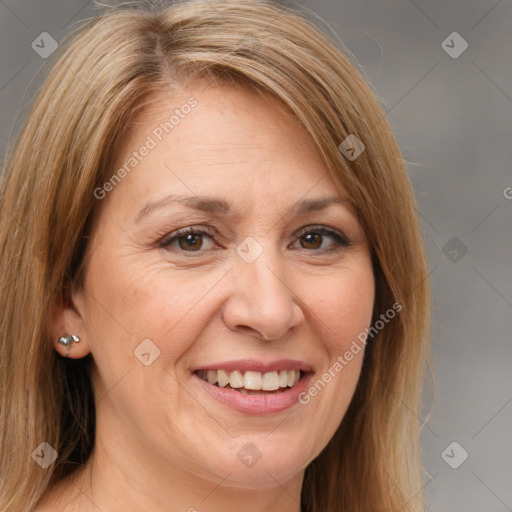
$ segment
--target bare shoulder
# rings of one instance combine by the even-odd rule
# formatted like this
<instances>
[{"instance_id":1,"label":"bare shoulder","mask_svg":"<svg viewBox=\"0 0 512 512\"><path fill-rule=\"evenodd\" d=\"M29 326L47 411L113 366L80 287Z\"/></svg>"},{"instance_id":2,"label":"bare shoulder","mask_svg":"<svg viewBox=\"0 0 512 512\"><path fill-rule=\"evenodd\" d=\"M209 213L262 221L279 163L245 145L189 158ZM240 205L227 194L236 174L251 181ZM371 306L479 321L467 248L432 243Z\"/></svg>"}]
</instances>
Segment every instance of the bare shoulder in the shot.
<instances>
[{"instance_id":1,"label":"bare shoulder","mask_svg":"<svg viewBox=\"0 0 512 512\"><path fill-rule=\"evenodd\" d=\"M58 503L54 500L48 498L46 493L39 501L36 506L36 508L31 512L63 512L64 509L60 507Z\"/></svg>"},{"instance_id":2,"label":"bare shoulder","mask_svg":"<svg viewBox=\"0 0 512 512\"><path fill-rule=\"evenodd\" d=\"M78 488L72 484L63 482L48 489L38 502L33 512L85 512L89 509L83 507L82 494Z\"/></svg>"},{"instance_id":3,"label":"bare shoulder","mask_svg":"<svg viewBox=\"0 0 512 512\"><path fill-rule=\"evenodd\" d=\"M46 492L38 502L36 507L32 512L64 512L64 507L62 501L62 496L54 489Z\"/></svg>"},{"instance_id":4,"label":"bare shoulder","mask_svg":"<svg viewBox=\"0 0 512 512\"><path fill-rule=\"evenodd\" d=\"M56 507L40 501L37 505L35 509L33 509L33 512L61 512L62 509Z\"/></svg>"}]
</instances>

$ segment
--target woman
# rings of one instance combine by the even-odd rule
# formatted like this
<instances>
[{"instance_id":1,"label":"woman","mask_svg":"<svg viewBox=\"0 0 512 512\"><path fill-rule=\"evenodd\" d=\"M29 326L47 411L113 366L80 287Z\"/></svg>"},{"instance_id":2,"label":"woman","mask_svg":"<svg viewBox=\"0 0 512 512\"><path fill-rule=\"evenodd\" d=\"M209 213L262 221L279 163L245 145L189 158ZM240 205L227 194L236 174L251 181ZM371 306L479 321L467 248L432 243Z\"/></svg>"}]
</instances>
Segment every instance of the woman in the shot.
<instances>
[{"instance_id":1,"label":"woman","mask_svg":"<svg viewBox=\"0 0 512 512\"><path fill-rule=\"evenodd\" d=\"M0 238L2 271L1 338L1 506L4 511L118 510L213 511L238 509L294 511L385 510L417 512L422 509L418 414L423 372L427 357L428 293L426 266L412 192L402 158L383 113L368 85L331 40L298 12L267 2L196 0L153 9L135 4L113 9L88 23L64 50L36 100L2 173Z\"/></svg>"}]
</instances>

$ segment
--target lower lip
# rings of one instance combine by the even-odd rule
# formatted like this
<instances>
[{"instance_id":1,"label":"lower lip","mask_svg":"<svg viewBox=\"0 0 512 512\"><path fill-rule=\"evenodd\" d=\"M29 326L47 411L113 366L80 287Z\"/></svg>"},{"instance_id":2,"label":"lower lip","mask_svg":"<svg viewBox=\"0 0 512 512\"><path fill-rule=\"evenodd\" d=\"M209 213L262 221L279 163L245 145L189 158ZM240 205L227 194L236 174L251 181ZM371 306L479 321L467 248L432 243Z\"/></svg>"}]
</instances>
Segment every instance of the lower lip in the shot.
<instances>
[{"instance_id":1,"label":"lower lip","mask_svg":"<svg viewBox=\"0 0 512 512\"><path fill-rule=\"evenodd\" d=\"M228 407L244 414L261 415L276 413L283 411L290 408L299 403L298 400L299 395L306 390L312 374L307 374L303 375L297 384L281 392L257 395L247 395L229 388L222 388L209 383L201 378L197 375L193 374L194 379L201 385L202 389L219 402Z\"/></svg>"}]
</instances>

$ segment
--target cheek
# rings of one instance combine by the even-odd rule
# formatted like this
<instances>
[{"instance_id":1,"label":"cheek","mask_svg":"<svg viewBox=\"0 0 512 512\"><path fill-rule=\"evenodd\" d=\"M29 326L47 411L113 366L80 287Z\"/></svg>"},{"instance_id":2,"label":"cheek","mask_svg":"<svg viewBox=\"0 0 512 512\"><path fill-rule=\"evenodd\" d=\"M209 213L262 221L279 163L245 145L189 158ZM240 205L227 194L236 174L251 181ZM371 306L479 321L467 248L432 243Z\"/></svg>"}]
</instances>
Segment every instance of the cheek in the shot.
<instances>
[{"instance_id":1,"label":"cheek","mask_svg":"<svg viewBox=\"0 0 512 512\"><path fill-rule=\"evenodd\" d=\"M217 272L196 274L190 273L173 273L169 271L161 271L153 275L149 274L138 279L131 278L132 284L124 290L125 299L130 312L130 321L134 331L140 336L152 337L161 343L167 355L178 354L186 349L186 345L191 344L195 336L208 321L212 312L209 306L210 292L214 291L215 285L222 274Z\"/></svg>"},{"instance_id":2,"label":"cheek","mask_svg":"<svg viewBox=\"0 0 512 512\"><path fill-rule=\"evenodd\" d=\"M337 278L325 281L318 293L316 303L320 304L320 308L314 304L315 309L325 326L327 343L332 356L338 355L348 349L353 341L371 324L375 294L375 285L372 267L369 258L361 258L360 263L341 273Z\"/></svg>"},{"instance_id":3,"label":"cheek","mask_svg":"<svg viewBox=\"0 0 512 512\"><path fill-rule=\"evenodd\" d=\"M111 327L115 332L120 327L135 339L160 338L166 333L186 322L186 316L200 300L209 279L198 278L188 273L172 273L168 270L141 264L139 260L144 260L140 255L127 259L120 258L106 251L95 259L95 264L91 265L90 276L87 286L91 291L89 303L91 307L90 319L104 328ZM201 286L196 285L200 282Z\"/></svg>"},{"instance_id":4,"label":"cheek","mask_svg":"<svg viewBox=\"0 0 512 512\"><path fill-rule=\"evenodd\" d=\"M219 279L211 276L194 279L190 276L171 278L169 273L125 266L114 266L106 253L103 257L98 254L86 284L88 291L87 316L90 320L87 326L87 332L96 369L94 373L95 395L108 398L99 404L107 410L111 407L130 424L142 432L146 431L161 435L161 429L174 429L168 418L169 411L181 407L180 387L176 385L175 364L192 345L203 327L206 316L203 312L199 323L201 299L207 289Z\"/></svg>"},{"instance_id":5,"label":"cheek","mask_svg":"<svg viewBox=\"0 0 512 512\"><path fill-rule=\"evenodd\" d=\"M320 434L324 438L316 443L316 447L325 445L335 432L343 418L351 400L359 379L364 353L365 346L361 339L361 334L370 326L374 304L375 286L373 272L369 258L361 258L360 264L352 266L344 272L340 272L335 278L324 281L321 291L311 301L319 320L316 324L322 332L323 348L327 356L322 367L315 374L299 400L311 414L320 419L324 427Z\"/></svg>"},{"instance_id":6,"label":"cheek","mask_svg":"<svg viewBox=\"0 0 512 512\"><path fill-rule=\"evenodd\" d=\"M216 312L211 300L216 291L216 285L226 270L207 272L179 272L150 267L141 269L140 265L131 267L127 265L125 268L118 268L110 273L108 280L102 279L95 283L95 292L99 300L92 302L93 311L90 316L95 322L94 352L98 360L105 359L109 364L118 365L119 371L134 366L140 366L140 362L135 359L134 355L142 341L159 356L156 362L174 374L175 365L185 353L191 349ZM108 306L108 311L97 305L100 301ZM108 345L99 346L102 340L109 340ZM105 275L99 267L96 275ZM105 267L109 263L104 259Z\"/></svg>"}]
</instances>

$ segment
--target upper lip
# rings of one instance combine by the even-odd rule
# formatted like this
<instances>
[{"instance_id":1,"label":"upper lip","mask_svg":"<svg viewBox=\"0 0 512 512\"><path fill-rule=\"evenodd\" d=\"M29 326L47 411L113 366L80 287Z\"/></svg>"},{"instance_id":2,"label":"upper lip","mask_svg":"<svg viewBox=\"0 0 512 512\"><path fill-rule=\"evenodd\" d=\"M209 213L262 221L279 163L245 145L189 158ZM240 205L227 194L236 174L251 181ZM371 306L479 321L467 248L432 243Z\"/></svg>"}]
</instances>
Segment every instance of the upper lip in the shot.
<instances>
[{"instance_id":1,"label":"upper lip","mask_svg":"<svg viewBox=\"0 0 512 512\"><path fill-rule=\"evenodd\" d=\"M193 372L201 370L217 370L234 371L238 370L243 371L254 371L264 373L282 370L300 370L303 372L309 372L312 370L310 365L301 360L284 359L272 361L265 361L250 359L246 359L242 360L234 360L221 362L198 366L192 369Z\"/></svg>"}]
</instances>

